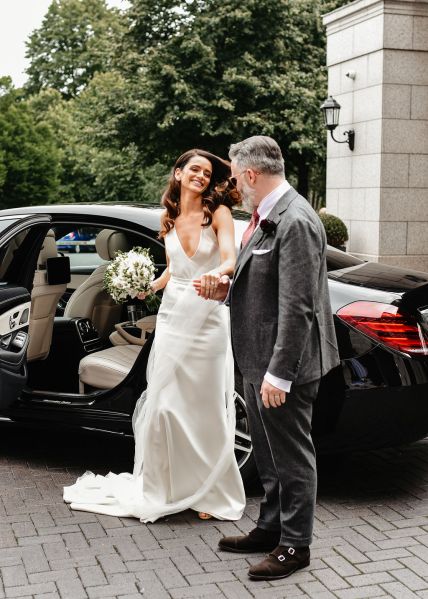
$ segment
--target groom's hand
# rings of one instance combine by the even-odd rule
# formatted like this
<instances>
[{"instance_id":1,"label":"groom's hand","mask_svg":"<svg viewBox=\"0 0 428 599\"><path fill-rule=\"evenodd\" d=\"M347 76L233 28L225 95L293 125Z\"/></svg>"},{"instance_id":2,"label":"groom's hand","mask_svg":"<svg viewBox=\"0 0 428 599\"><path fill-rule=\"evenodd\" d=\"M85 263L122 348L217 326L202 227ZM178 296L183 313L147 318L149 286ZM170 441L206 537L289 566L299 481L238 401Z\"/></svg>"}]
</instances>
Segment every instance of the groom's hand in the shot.
<instances>
[{"instance_id":1,"label":"groom's hand","mask_svg":"<svg viewBox=\"0 0 428 599\"><path fill-rule=\"evenodd\" d=\"M226 298L229 290L230 282L229 277L223 274L212 291L209 286L207 286L204 275L199 279L193 280L193 285L198 295L203 297L206 299L210 299L218 301L224 301Z\"/></svg>"},{"instance_id":2,"label":"groom's hand","mask_svg":"<svg viewBox=\"0 0 428 599\"><path fill-rule=\"evenodd\" d=\"M262 397L262 401L265 408L278 407L285 403L286 399L286 393L280 389L274 386L268 382L264 378L260 391Z\"/></svg>"}]
</instances>

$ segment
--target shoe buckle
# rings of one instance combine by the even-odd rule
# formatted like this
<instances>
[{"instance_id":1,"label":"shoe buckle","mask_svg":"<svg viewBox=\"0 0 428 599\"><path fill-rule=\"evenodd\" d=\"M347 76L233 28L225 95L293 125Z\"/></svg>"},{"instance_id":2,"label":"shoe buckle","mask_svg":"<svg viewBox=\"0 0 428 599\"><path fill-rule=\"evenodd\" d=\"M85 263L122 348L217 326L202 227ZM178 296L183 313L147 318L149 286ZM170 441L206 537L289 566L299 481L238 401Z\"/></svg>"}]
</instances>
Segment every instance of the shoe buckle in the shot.
<instances>
[{"instance_id":1,"label":"shoe buckle","mask_svg":"<svg viewBox=\"0 0 428 599\"><path fill-rule=\"evenodd\" d=\"M295 553L295 549L293 547L289 547L288 549L288 553L291 555L294 555Z\"/></svg>"},{"instance_id":2,"label":"shoe buckle","mask_svg":"<svg viewBox=\"0 0 428 599\"><path fill-rule=\"evenodd\" d=\"M286 559L284 555L280 554L281 555L277 556L277 559L281 562L285 561L285 559Z\"/></svg>"}]
</instances>

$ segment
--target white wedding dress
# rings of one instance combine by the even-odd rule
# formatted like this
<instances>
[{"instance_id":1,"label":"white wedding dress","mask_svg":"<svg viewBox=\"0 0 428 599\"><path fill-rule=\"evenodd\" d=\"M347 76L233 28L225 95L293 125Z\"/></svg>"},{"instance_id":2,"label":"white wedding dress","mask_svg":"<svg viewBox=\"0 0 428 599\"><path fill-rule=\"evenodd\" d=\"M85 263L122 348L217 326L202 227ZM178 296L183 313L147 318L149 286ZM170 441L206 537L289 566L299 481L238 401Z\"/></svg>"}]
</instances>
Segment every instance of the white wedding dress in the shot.
<instances>
[{"instance_id":1,"label":"white wedding dress","mask_svg":"<svg viewBox=\"0 0 428 599\"><path fill-rule=\"evenodd\" d=\"M102 476L87 472L71 486L64 488L64 500L71 504L72 509L119 516L134 516L145 522L152 522L161 517L190 508L197 511L209 513L219 519L236 520L242 516L245 503L244 488L234 454L235 410L233 396L234 386L233 363L230 340L228 308L215 301L201 299L193 289L192 280L220 265L220 252L216 236L211 226L201 228L199 245L192 258L186 255L174 227L165 237L171 277L165 289L157 320L155 339L150 354L147 370L148 387L137 403L133 417L135 444L134 472Z\"/></svg>"}]
</instances>

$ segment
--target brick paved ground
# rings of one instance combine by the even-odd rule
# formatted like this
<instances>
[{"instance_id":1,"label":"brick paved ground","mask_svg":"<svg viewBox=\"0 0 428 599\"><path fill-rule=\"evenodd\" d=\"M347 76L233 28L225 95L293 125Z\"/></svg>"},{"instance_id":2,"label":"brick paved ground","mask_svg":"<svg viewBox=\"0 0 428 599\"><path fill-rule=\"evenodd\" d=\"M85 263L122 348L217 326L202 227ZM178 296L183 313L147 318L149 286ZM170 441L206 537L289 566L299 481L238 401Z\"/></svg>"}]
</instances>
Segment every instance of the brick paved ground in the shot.
<instances>
[{"instance_id":1,"label":"brick paved ground","mask_svg":"<svg viewBox=\"0 0 428 599\"><path fill-rule=\"evenodd\" d=\"M261 558L216 552L219 536L251 530L257 512L259 489L250 490L245 517L238 523L200 522L191 511L147 526L131 519L122 519L70 511L61 499L62 485L70 483L87 468L104 474L106 466L117 472L131 469L132 446L127 441L101 437L44 434L8 427L0 427L0 597L81 599L90 598L148 599L209 597L234 599L293 598L341 599L378 598L428 598L428 441L401 449L322 461L319 468L320 484L311 566L287 579L273 583L251 582L247 577L248 565Z\"/></svg>"}]
</instances>

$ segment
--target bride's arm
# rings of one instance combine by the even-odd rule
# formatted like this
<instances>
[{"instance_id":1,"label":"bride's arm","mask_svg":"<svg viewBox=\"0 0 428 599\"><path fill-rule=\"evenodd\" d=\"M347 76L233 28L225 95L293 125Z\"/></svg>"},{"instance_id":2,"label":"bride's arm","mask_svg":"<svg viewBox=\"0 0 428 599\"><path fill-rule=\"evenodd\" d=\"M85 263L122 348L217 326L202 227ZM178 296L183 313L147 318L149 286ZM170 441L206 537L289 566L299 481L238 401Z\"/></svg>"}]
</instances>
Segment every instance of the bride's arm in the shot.
<instances>
[{"instance_id":1,"label":"bride's arm","mask_svg":"<svg viewBox=\"0 0 428 599\"><path fill-rule=\"evenodd\" d=\"M164 289L170 278L169 263L169 258L167 254L166 253L166 258L167 266L166 268L160 276L152 282L151 286L154 293L162 289Z\"/></svg>"},{"instance_id":2,"label":"bride's arm","mask_svg":"<svg viewBox=\"0 0 428 599\"><path fill-rule=\"evenodd\" d=\"M234 271L236 260L235 239L233 219L230 211L225 205L220 205L214 213L213 216L212 226L218 240L221 258L221 263L216 271L220 276L225 275L232 276Z\"/></svg>"},{"instance_id":3,"label":"bride's arm","mask_svg":"<svg viewBox=\"0 0 428 599\"><path fill-rule=\"evenodd\" d=\"M170 278L169 265L169 258L166 253L166 258L167 266L161 275L151 283L151 287L153 294L160 290L165 288ZM149 294L142 292L137 295L137 298L143 300Z\"/></svg>"},{"instance_id":4,"label":"bride's arm","mask_svg":"<svg viewBox=\"0 0 428 599\"><path fill-rule=\"evenodd\" d=\"M235 268L236 258L234 227L232 216L230 211L226 206L220 205L213 215L212 227L217 237L219 245L221 259L221 263L218 267L207 273L202 275L199 279L194 281L194 286L198 294L206 299L215 299L218 287L222 281L222 287L226 286L222 277L227 281L227 277L232 276Z\"/></svg>"}]
</instances>

